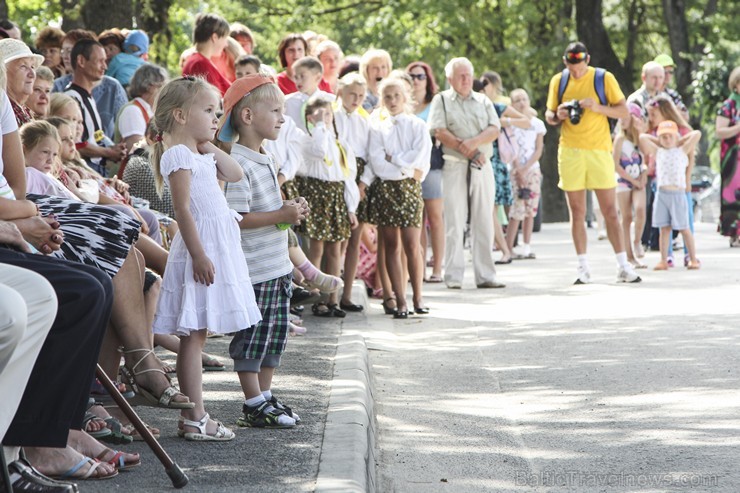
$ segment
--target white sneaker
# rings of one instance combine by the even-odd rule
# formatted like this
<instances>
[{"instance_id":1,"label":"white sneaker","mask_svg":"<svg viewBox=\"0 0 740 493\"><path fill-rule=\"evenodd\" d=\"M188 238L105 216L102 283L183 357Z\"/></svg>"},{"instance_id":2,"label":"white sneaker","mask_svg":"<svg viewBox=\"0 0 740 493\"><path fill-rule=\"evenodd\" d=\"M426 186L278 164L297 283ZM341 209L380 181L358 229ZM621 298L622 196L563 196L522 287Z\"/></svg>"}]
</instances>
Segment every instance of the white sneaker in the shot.
<instances>
[{"instance_id":1,"label":"white sneaker","mask_svg":"<svg viewBox=\"0 0 740 493\"><path fill-rule=\"evenodd\" d=\"M631 266L625 267L619 267L618 269L617 282L632 283L637 283L641 282L641 279Z\"/></svg>"},{"instance_id":2,"label":"white sneaker","mask_svg":"<svg viewBox=\"0 0 740 493\"><path fill-rule=\"evenodd\" d=\"M577 278L574 283L575 285L584 284L589 284L591 281L590 274L590 270L585 266L579 265L577 269Z\"/></svg>"}]
</instances>

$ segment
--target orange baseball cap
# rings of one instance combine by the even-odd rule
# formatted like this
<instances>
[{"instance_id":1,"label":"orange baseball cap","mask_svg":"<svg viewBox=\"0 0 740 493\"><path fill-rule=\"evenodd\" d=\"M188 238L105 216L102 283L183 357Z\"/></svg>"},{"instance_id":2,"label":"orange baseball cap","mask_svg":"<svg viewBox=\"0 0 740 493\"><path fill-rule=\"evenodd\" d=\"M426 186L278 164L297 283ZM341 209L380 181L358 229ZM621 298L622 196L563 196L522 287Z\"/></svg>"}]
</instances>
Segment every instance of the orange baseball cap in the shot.
<instances>
[{"instance_id":1,"label":"orange baseball cap","mask_svg":"<svg viewBox=\"0 0 740 493\"><path fill-rule=\"evenodd\" d=\"M234 129L231 123L231 112L234 106L242 99L258 87L268 84L275 84L274 76L261 74L251 74L234 81L224 95L223 101L224 111L224 115L217 134L217 138L223 142L233 142L236 136Z\"/></svg>"},{"instance_id":2,"label":"orange baseball cap","mask_svg":"<svg viewBox=\"0 0 740 493\"><path fill-rule=\"evenodd\" d=\"M674 121L668 120L661 122L658 126L657 131L657 135L660 136L666 134L670 134L670 133L678 135L678 126Z\"/></svg>"}]
</instances>

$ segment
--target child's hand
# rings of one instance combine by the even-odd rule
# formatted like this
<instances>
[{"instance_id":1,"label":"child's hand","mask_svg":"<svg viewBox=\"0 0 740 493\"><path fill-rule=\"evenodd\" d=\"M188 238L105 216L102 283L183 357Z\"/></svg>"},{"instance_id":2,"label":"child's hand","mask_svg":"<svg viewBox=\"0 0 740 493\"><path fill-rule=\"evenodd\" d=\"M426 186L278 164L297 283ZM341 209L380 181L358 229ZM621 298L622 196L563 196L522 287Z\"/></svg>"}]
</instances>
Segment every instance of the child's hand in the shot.
<instances>
[{"instance_id":1,"label":"child's hand","mask_svg":"<svg viewBox=\"0 0 740 493\"><path fill-rule=\"evenodd\" d=\"M203 257L193 258L193 268L194 280L199 283L205 284L207 286L213 284L215 277L215 267L207 256L203 255Z\"/></svg>"},{"instance_id":2,"label":"child's hand","mask_svg":"<svg viewBox=\"0 0 740 493\"><path fill-rule=\"evenodd\" d=\"M285 223L293 224L295 225L300 224L301 220L305 219L305 215L302 213L303 209L301 205L294 201L285 201L281 209L284 219L280 222Z\"/></svg>"},{"instance_id":3,"label":"child's hand","mask_svg":"<svg viewBox=\"0 0 740 493\"><path fill-rule=\"evenodd\" d=\"M352 230L356 229L359 225L359 223L355 214L353 213L348 213L348 216L350 224Z\"/></svg>"},{"instance_id":4,"label":"child's hand","mask_svg":"<svg viewBox=\"0 0 740 493\"><path fill-rule=\"evenodd\" d=\"M210 141L206 141L197 144L197 149L199 153L204 154L209 154L214 153L217 149L217 147Z\"/></svg>"},{"instance_id":5,"label":"child's hand","mask_svg":"<svg viewBox=\"0 0 740 493\"><path fill-rule=\"evenodd\" d=\"M306 118L312 123L317 124L321 122L328 126L331 124L332 114L325 108L321 107L316 109L313 113Z\"/></svg>"},{"instance_id":6,"label":"child's hand","mask_svg":"<svg viewBox=\"0 0 740 493\"><path fill-rule=\"evenodd\" d=\"M296 203L300 205L302 212L303 215L307 217L310 212L310 208L309 205L307 201L304 197L297 197L295 200Z\"/></svg>"}]
</instances>

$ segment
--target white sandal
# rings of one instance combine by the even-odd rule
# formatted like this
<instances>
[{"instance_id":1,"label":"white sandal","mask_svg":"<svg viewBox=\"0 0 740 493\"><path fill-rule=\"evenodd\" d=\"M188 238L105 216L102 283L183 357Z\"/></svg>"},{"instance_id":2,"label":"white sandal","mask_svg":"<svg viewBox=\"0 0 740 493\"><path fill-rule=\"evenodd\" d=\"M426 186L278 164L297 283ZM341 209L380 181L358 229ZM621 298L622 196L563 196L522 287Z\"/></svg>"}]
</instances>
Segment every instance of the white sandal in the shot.
<instances>
[{"instance_id":1,"label":"white sandal","mask_svg":"<svg viewBox=\"0 0 740 493\"><path fill-rule=\"evenodd\" d=\"M181 417L180 420L184 426L188 426L196 428L200 431L196 432L186 432L183 430L178 430L178 436L184 437L187 441L230 441L236 436L231 430L227 428L219 421L215 421L217 428L216 433L212 435L207 434L206 427L210 419L209 413L206 413L204 417L199 421L192 421Z\"/></svg>"}]
</instances>

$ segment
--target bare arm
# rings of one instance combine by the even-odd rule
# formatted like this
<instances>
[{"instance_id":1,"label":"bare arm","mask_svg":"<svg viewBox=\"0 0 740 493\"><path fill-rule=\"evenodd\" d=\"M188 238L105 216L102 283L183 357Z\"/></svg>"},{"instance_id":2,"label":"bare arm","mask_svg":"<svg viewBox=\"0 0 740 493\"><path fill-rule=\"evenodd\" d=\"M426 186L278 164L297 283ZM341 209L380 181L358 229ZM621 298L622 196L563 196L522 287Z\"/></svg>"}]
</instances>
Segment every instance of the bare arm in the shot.
<instances>
[{"instance_id":1,"label":"bare arm","mask_svg":"<svg viewBox=\"0 0 740 493\"><path fill-rule=\"evenodd\" d=\"M305 219L301 205L294 200L283 201L283 206L278 210L267 212L258 212L242 213L243 219L238 223L241 229L253 229L282 223L293 224L298 224L301 220Z\"/></svg>"},{"instance_id":2,"label":"bare arm","mask_svg":"<svg viewBox=\"0 0 740 493\"><path fill-rule=\"evenodd\" d=\"M6 220L6 221L31 217L37 215L38 213L36 205L32 202L24 199L14 200L0 197L0 220Z\"/></svg>"},{"instance_id":3,"label":"bare arm","mask_svg":"<svg viewBox=\"0 0 740 493\"><path fill-rule=\"evenodd\" d=\"M523 114L511 106L507 106L502 115L501 122L502 128L513 126L518 126L516 127L527 129L531 127L531 122L529 117Z\"/></svg>"},{"instance_id":4,"label":"bare arm","mask_svg":"<svg viewBox=\"0 0 740 493\"><path fill-rule=\"evenodd\" d=\"M739 122L732 126L730 126L730 119L726 117L722 116L717 116L715 125L716 133L716 137L721 140L728 139L737 136L740 132L740 122Z\"/></svg>"},{"instance_id":5,"label":"bare arm","mask_svg":"<svg viewBox=\"0 0 740 493\"><path fill-rule=\"evenodd\" d=\"M124 143L120 143L112 147L105 147L90 143L89 142L86 146L79 148L79 152L82 157L91 158L103 158L117 162L122 160L127 154L126 146Z\"/></svg>"},{"instance_id":6,"label":"bare arm","mask_svg":"<svg viewBox=\"0 0 740 493\"><path fill-rule=\"evenodd\" d=\"M700 139L702 134L700 130L693 130L687 134L682 137L679 142L679 145L681 145L683 151L689 155L693 154L696 146Z\"/></svg>"},{"instance_id":7,"label":"bare arm","mask_svg":"<svg viewBox=\"0 0 740 493\"><path fill-rule=\"evenodd\" d=\"M3 135L2 161L4 165L3 173L13 191L16 199L21 199L25 198L26 190L26 183L24 159L21 141L18 131Z\"/></svg>"},{"instance_id":8,"label":"bare arm","mask_svg":"<svg viewBox=\"0 0 740 493\"><path fill-rule=\"evenodd\" d=\"M657 153L658 145L658 138L649 134L641 134L639 138L639 148L646 156L650 155L654 155Z\"/></svg>"},{"instance_id":9,"label":"bare arm","mask_svg":"<svg viewBox=\"0 0 740 493\"><path fill-rule=\"evenodd\" d=\"M169 175L170 189L174 208L183 240L193 260L193 273L195 281L208 285L212 284L215 277L215 268L206 254L197 232L195 222L190 210L190 184L192 176L192 171L185 169L180 169Z\"/></svg>"},{"instance_id":10,"label":"bare arm","mask_svg":"<svg viewBox=\"0 0 740 493\"><path fill-rule=\"evenodd\" d=\"M242 179L244 176L243 170L236 160L232 158L229 154L220 149L210 142L206 142L198 145L198 151L203 154L214 154L217 170L217 176L219 180L230 182L236 182Z\"/></svg>"}]
</instances>

